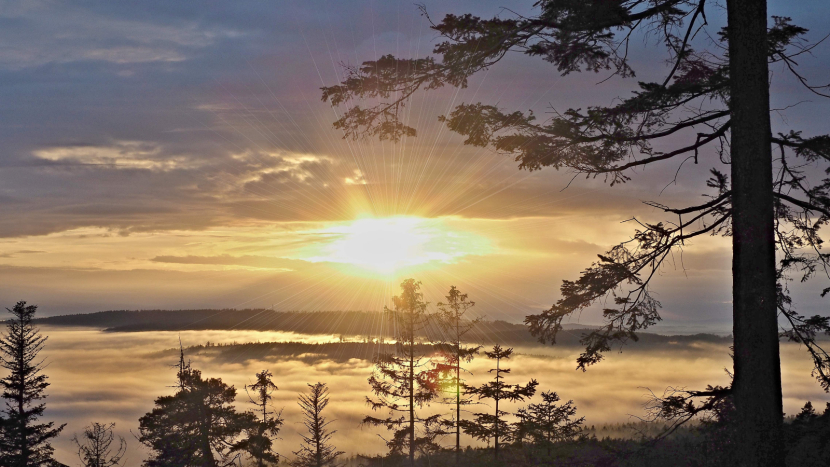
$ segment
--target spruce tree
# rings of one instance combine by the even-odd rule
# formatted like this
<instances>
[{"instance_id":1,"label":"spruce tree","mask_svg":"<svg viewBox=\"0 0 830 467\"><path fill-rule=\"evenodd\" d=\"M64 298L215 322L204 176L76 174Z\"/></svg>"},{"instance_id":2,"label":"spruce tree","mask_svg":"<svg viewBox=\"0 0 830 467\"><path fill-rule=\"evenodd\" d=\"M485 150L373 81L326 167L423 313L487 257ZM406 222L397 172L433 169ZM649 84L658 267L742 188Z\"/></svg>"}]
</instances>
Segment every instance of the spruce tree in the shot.
<instances>
[{"instance_id":1,"label":"spruce tree","mask_svg":"<svg viewBox=\"0 0 830 467\"><path fill-rule=\"evenodd\" d=\"M300 450L293 453L298 457L289 464L293 467L335 467L338 456L343 455L343 451L339 451L329 442L336 431L327 429L331 422L322 413L329 403L328 389L326 384L319 382L313 385L308 384L309 391L307 395L300 395L298 403L303 413L303 423L307 430L307 434L302 434L303 444Z\"/></svg>"},{"instance_id":2,"label":"spruce tree","mask_svg":"<svg viewBox=\"0 0 830 467\"><path fill-rule=\"evenodd\" d=\"M367 397L367 402L374 412L387 411L387 417L366 416L363 421L364 425L382 426L392 432L392 437L386 440L391 455L407 455L410 466L414 466L416 454L419 450L432 450L437 448L433 439L442 432L439 427L440 415L422 416L420 409L439 395L438 374L430 365L430 359L418 342L418 335L428 327L427 305L420 290L421 283L409 278L401 283L402 292L400 296L393 297L394 309L384 308L384 312L391 321L396 342L394 354L379 354L375 360L375 370L368 380L375 398Z\"/></svg>"},{"instance_id":3,"label":"spruce tree","mask_svg":"<svg viewBox=\"0 0 830 467\"><path fill-rule=\"evenodd\" d=\"M549 457L554 443L576 439L581 434L584 417L574 419L577 410L572 400L562 404L556 404L561 400L556 392L545 391L541 394L543 402L536 404L529 404L525 410L524 425L523 429L525 436L529 437L536 445L544 448Z\"/></svg>"},{"instance_id":4,"label":"spruce tree","mask_svg":"<svg viewBox=\"0 0 830 467\"><path fill-rule=\"evenodd\" d=\"M513 435L511 427L504 417L510 414L499 407L502 401L513 402L523 401L535 394L538 383L534 378L525 385L511 385L504 382L504 375L510 373L510 369L501 367L501 361L509 359L513 353L513 348L504 349L499 345L495 345L491 351L484 354L489 358L496 360L496 368L488 371L494 374L493 380L478 387L465 386L465 392L470 395L477 396L478 400L492 400L494 404L494 413L475 413L475 421L464 420L460 421L461 426L465 433L483 441L493 440L494 452L494 458L498 459L500 444L511 440Z\"/></svg>"},{"instance_id":5,"label":"spruce tree","mask_svg":"<svg viewBox=\"0 0 830 467\"><path fill-rule=\"evenodd\" d=\"M465 319L466 312L476 304L468 299L468 295L460 292L455 286L451 286L445 302L441 302L437 304L439 310L435 317L442 332L442 339L445 343L443 353L444 361L436 365L442 377L441 383L443 391L450 393L450 403L455 405L455 413L453 418L443 422L455 435L456 464L458 463L461 450L460 443L461 428L460 423L462 406L470 404L471 400L464 396L462 372L468 372L461 366L463 362L470 363L482 346L466 346L462 343L463 337L479 323L480 319Z\"/></svg>"},{"instance_id":6,"label":"spruce tree","mask_svg":"<svg viewBox=\"0 0 830 467\"><path fill-rule=\"evenodd\" d=\"M262 467L267 463L279 464L279 455L273 451L273 440L277 437L284 422L281 413L269 409L270 402L273 398L272 393L278 389L272 378L272 374L266 369L256 374L257 379L256 383L246 386L246 391L253 391L254 396L249 392L249 400L258 407L255 415L257 422L249 428L249 436L245 444L245 449L251 457L255 459L257 467Z\"/></svg>"},{"instance_id":7,"label":"spruce tree","mask_svg":"<svg viewBox=\"0 0 830 467\"><path fill-rule=\"evenodd\" d=\"M46 397L45 390L49 385L47 377L43 372L44 360L38 356L48 338L42 335L33 323L37 307L20 300L11 310L7 309L14 317L6 324L6 331L0 340L0 365L9 372L7 376L0 380L5 402L0 463L3 467L37 467L53 465L53 449L49 441L62 431L65 425L55 427L54 422L37 423L44 413L45 405L42 401Z\"/></svg>"}]
</instances>

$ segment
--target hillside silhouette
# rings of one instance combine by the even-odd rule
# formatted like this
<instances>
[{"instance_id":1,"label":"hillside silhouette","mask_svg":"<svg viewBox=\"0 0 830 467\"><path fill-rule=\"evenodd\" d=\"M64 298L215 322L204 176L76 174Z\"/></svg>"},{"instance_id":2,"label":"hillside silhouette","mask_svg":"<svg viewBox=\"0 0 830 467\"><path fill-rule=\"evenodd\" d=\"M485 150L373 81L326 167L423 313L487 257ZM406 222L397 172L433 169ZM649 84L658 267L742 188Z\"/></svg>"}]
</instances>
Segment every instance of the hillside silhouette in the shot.
<instances>
[{"instance_id":1,"label":"hillside silhouette","mask_svg":"<svg viewBox=\"0 0 830 467\"><path fill-rule=\"evenodd\" d=\"M364 340L381 339L391 339L394 333L380 312L364 311L277 311L266 309L196 309L192 310L114 310L83 314L63 315L36 319L38 325L90 327L103 329L107 332L222 330L275 331L342 336L356 336ZM498 320L490 321L484 320L464 337L466 341L487 345L499 343L507 345L535 345L540 343L530 333L525 325ZM685 344L693 342L706 342L729 345L732 338L706 334L684 335L664 335L644 332L638 334L640 341L630 343L636 349L668 344ZM567 324L557 342L557 346L579 346L581 337L592 330L591 325ZM441 334L438 327L433 325L419 332L420 337L434 337Z\"/></svg>"}]
</instances>

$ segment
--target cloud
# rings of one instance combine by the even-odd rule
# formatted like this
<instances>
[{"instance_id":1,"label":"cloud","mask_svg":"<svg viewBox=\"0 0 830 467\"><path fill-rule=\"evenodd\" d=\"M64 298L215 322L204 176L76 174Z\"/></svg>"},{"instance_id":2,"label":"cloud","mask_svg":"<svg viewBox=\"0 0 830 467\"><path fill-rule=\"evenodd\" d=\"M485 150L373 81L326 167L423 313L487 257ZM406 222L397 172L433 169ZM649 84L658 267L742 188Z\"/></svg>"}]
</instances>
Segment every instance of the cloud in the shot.
<instances>
[{"instance_id":1,"label":"cloud","mask_svg":"<svg viewBox=\"0 0 830 467\"><path fill-rule=\"evenodd\" d=\"M367 184L365 177L359 169L355 169L352 176L344 178L344 182L348 185L363 185Z\"/></svg>"},{"instance_id":2,"label":"cloud","mask_svg":"<svg viewBox=\"0 0 830 467\"><path fill-rule=\"evenodd\" d=\"M17 255L25 255L32 254L45 253L45 251L39 250L20 250L12 252L0 253L0 258L13 258Z\"/></svg>"},{"instance_id":3,"label":"cloud","mask_svg":"<svg viewBox=\"0 0 830 467\"><path fill-rule=\"evenodd\" d=\"M149 261L158 263L181 264L216 265L241 266L260 268L286 270L293 270L307 268L313 264L306 261L283 258L250 255L238 256L225 255L216 256L156 256Z\"/></svg>"},{"instance_id":4,"label":"cloud","mask_svg":"<svg viewBox=\"0 0 830 467\"><path fill-rule=\"evenodd\" d=\"M32 155L40 159L61 164L97 166L114 169L131 169L170 170L196 167L194 158L162 154L160 146L151 142L127 141L118 141L108 146L98 146L81 144L68 146L51 147L35 150Z\"/></svg>"},{"instance_id":5,"label":"cloud","mask_svg":"<svg viewBox=\"0 0 830 467\"><path fill-rule=\"evenodd\" d=\"M175 62L184 61L196 51L210 46L220 39L244 36L243 32L224 27L200 25L197 21L175 24L169 24L118 17L118 12L112 11L105 13L56 4L49 2L26 9L5 8L0 17L6 25L0 34L5 43L14 43L15 47L0 48L0 68L16 70L43 66L52 63L67 63L87 61L99 61L122 65L156 62Z\"/></svg>"}]
</instances>

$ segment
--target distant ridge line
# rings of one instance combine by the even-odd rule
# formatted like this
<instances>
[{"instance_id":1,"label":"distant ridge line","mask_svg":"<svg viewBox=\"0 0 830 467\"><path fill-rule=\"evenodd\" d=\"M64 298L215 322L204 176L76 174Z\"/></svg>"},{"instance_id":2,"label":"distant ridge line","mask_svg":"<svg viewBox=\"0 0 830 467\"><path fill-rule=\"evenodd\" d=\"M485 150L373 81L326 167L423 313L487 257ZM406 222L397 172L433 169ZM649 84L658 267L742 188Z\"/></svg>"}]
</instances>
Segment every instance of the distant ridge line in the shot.
<instances>
[{"instance_id":1,"label":"distant ridge line","mask_svg":"<svg viewBox=\"0 0 830 467\"><path fill-rule=\"evenodd\" d=\"M113 310L82 314L61 315L36 319L37 324L45 325L98 328L108 332L221 330L271 331L352 336L365 336L371 338L390 338L393 334L389 322L378 311L276 311L269 309L226 309L143 310ZM469 341L487 345L498 343L505 345L538 344L525 325L498 320L483 322L468 335ZM640 340L636 347L660 343L703 341L715 343L731 343L731 339L710 334L667 336L650 333L639 333ZM558 346L579 346L582 334L596 328L588 325L567 324L556 340ZM431 338L440 338L435 328L426 332Z\"/></svg>"}]
</instances>

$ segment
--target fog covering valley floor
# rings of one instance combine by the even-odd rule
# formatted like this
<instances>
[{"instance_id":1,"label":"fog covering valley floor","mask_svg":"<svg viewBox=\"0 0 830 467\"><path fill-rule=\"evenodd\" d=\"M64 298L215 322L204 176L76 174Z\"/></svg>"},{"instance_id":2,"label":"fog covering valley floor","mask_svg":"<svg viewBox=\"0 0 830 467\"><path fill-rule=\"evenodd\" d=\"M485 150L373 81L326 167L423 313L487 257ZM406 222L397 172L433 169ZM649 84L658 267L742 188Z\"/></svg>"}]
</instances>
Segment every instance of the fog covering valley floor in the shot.
<instances>
[{"instance_id":1,"label":"fog covering valley floor","mask_svg":"<svg viewBox=\"0 0 830 467\"><path fill-rule=\"evenodd\" d=\"M218 377L237 388L236 409L253 409L243 389L263 368L272 371L277 386L274 405L287 419L276 445L279 453L290 456L300 443L301 420L296 395L307 390L306 383L326 382L331 389L330 417L335 420L333 442L348 455L383 453L385 446L378 430L358 426L361 419L371 410L363 403L370 390L366 380L372 372L372 359L383 346L378 337L384 321L379 313L360 312L279 313L268 310L205 310L197 311L108 312L40 319L38 325L49 338L45 351L49 381L46 418L69 425L55 443L58 459L72 466L77 459L69 438L91 422L116 422L116 432L127 439L129 448L126 466L139 466L146 453L133 435L137 434L138 418L152 408L155 397L173 393L180 340L187 358L208 377ZM646 416L644 408L650 390L660 395L668 386L697 388L729 382L724 368L731 367L728 337L710 335L670 336L642 333L640 341L608 353L606 360L585 372L575 371L581 325L570 325L556 346L538 344L521 325L503 322L483 322L474 340L485 345L499 344L516 348L516 355L506 363L512 369L507 382L522 383L536 377L542 390L558 391L563 400L573 399L588 427L594 426L598 435L636 436L635 430L614 424L635 423ZM785 412L796 414L807 399L820 408L828 398L810 375L811 363L806 353L796 345L782 342L782 363ZM487 379L491 362L482 356L469 363L469 384L479 384ZM434 411L449 410L449 406L433 404ZM462 443L477 445L465 437ZM250 317L259 313L260 321Z\"/></svg>"}]
</instances>

